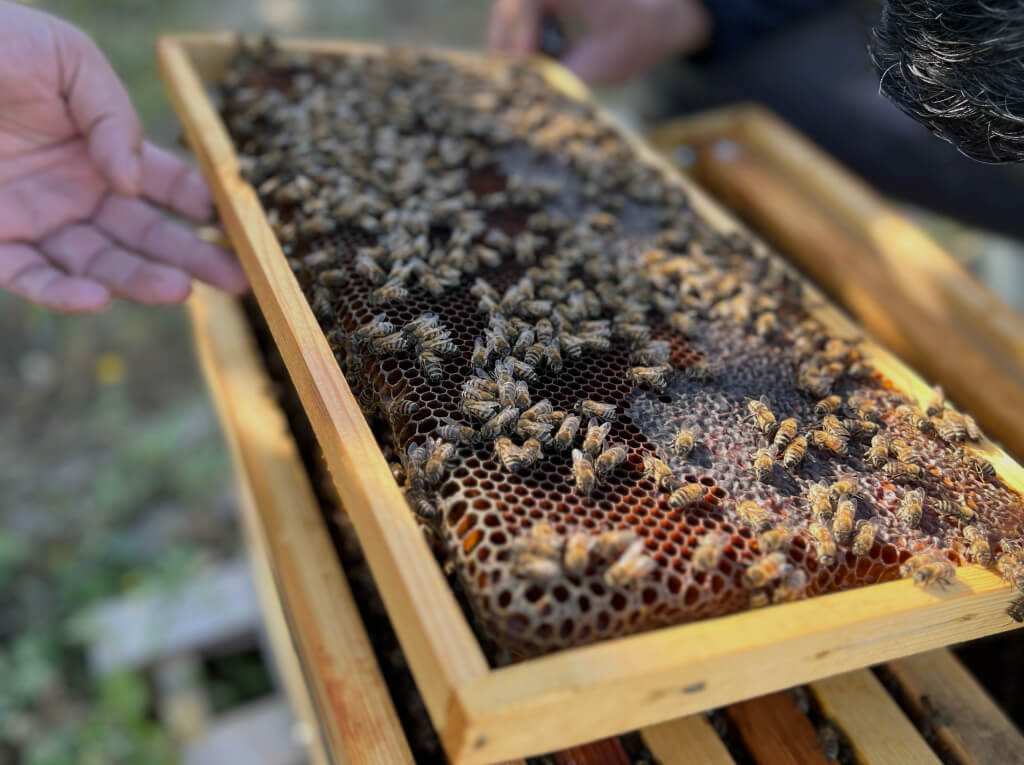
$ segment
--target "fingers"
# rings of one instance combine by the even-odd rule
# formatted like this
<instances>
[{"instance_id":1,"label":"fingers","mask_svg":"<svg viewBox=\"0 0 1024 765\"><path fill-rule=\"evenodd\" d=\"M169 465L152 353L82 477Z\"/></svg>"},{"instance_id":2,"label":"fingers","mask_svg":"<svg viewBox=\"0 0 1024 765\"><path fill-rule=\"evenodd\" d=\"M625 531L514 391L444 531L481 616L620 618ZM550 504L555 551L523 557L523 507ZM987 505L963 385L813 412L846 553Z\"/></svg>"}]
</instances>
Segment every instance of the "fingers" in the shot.
<instances>
[{"instance_id":1,"label":"fingers","mask_svg":"<svg viewBox=\"0 0 1024 765\"><path fill-rule=\"evenodd\" d=\"M211 218L213 211L213 203L209 192L200 174L193 168L168 151L146 142L142 149L142 194L150 200L179 214L198 222L206 222Z\"/></svg>"},{"instance_id":2,"label":"fingers","mask_svg":"<svg viewBox=\"0 0 1024 765\"><path fill-rule=\"evenodd\" d=\"M60 58L61 88L73 120L88 142L90 156L117 192L126 195L139 194L141 182L141 126L127 92L103 55L88 37L70 25L54 21L57 32L57 48Z\"/></svg>"},{"instance_id":3,"label":"fingers","mask_svg":"<svg viewBox=\"0 0 1024 765\"><path fill-rule=\"evenodd\" d=\"M33 302L57 311L68 313L79 313L103 310L109 305L110 293L104 286L90 279L68 276L45 259L39 251L25 244L16 243L12 244L0 244L0 286Z\"/></svg>"},{"instance_id":4,"label":"fingers","mask_svg":"<svg viewBox=\"0 0 1024 765\"><path fill-rule=\"evenodd\" d=\"M488 46L493 51L513 56L523 56L537 49L539 30L544 11L549 7L560 4L551 0L497 0L492 7L488 29Z\"/></svg>"},{"instance_id":5,"label":"fingers","mask_svg":"<svg viewBox=\"0 0 1024 765\"><path fill-rule=\"evenodd\" d=\"M69 226L44 240L39 249L55 264L71 275L83 277L103 285L118 295L141 303L153 305L179 303L191 293L191 278L180 269L150 261L138 254L120 246L93 226L81 224Z\"/></svg>"},{"instance_id":6,"label":"fingers","mask_svg":"<svg viewBox=\"0 0 1024 765\"><path fill-rule=\"evenodd\" d=\"M92 222L120 244L153 260L164 263L229 292L239 294L247 290L247 281L241 268L232 255L202 240L187 228L169 219L158 210L140 200L110 195L99 207Z\"/></svg>"},{"instance_id":7,"label":"fingers","mask_svg":"<svg viewBox=\"0 0 1024 765\"><path fill-rule=\"evenodd\" d=\"M625 37L605 36L593 36L579 41L562 60L562 64L573 72L584 82L594 85L604 85L623 81L634 73L629 64L634 52L628 49Z\"/></svg>"}]
</instances>

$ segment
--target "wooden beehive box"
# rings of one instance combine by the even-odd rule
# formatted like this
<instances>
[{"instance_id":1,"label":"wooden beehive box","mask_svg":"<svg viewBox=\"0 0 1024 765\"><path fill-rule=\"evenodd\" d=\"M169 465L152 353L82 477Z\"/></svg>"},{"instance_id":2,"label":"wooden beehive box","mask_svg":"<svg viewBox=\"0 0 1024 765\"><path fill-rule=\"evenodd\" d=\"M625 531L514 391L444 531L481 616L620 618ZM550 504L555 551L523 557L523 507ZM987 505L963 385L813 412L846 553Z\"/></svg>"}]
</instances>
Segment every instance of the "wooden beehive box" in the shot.
<instances>
[{"instance_id":1,"label":"wooden beehive box","mask_svg":"<svg viewBox=\"0 0 1024 765\"><path fill-rule=\"evenodd\" d=\"M315 763L413 763L417 757L416 745L406 738L397 711L402 701L390 694L371 643L375 637L364 624L327 529L325 519L249 324L237 300L199 285L189 307L201 364L228 438L242 495L241 514L275 657L298 717L308 726L310 760ZM885 686L866 668L814 682L794 695L780 692L732 705L717 713L717 724L733 730L732 745L760 761L822 761L825 753L814 725L827 722L838 734L845 750L867 765L937 763L942 755L967 765L1024 762L1024 737L948 650L942 649L887 664ZM708 717L697 714L644 727L639 731L642 744L662 765L734 765L733 755ZM554 761L630 763L626 748L614 737L554 753ZM814 701L814 720L796 703L802 697Z\"/></svg>"},{"instance_id":2,"label":"wooden beehive box","mask_svg":"<svg viewBox=\"0 0 1024 765\"><path fill-rule=\"evenodd\" d=\"M317 323L286 262L252 188L240 178L238 161L224 128L203 89L203 79L213 80L234 48L229 37L164 38L159 45L161 66L190 142L211 185L223 221L249 275L258 300L325 453L336 487L354 524L430 715L453 762L486 762L545 751L628 730L897 657L1012 628L1004 612L1008 592L993 572L975 566L959 568L956 584L943 591L923 591L907 581L893 582L604 642L492 670L413 519ZM932 394L923 381L883 350L869 342L862 347L880 371L899 389L923 401ZM688 181L676 175L698 213L723 232L738 225ZM817 319L847 336L857 333L845 317L807 285ZM985 451L1005 483L1019 492L1024 486L1021 468L990 444ZM285 43L286 47L326 53L374 50L344 43ZM579 85L559 68L544 68L552 83L577 98L587 97Z\"/></svg>"}]
</instances>

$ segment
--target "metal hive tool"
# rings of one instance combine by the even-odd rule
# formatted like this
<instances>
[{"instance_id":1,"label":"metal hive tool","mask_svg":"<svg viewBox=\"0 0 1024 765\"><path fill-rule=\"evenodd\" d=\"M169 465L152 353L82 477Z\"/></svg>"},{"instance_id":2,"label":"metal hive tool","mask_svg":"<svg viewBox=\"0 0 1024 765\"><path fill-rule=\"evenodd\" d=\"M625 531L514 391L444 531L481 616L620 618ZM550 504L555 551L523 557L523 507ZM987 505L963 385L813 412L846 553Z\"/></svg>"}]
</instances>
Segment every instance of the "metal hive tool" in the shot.
<instances>
[{"instance_id":1,"label":"metal hive tool","mask_svg":"<svg viewBox=\"0 0 1024 765\"><path fill-rule=\"evenodd\" d=\"M1021 501L969 448L976 428L940 399L931 415L917 409L859 355L856 338L835 338L806 311L798 282L782 260L738 235L721 236L689 208L684 194L597 117L592 107L558 94L529 68L461 65L418 53L318 58L263 47L241 49L222 86L224 117L298 280L367 415L380 420L402 463L394 468L425 528L453 566L480 625L505 648L526 656L665 625L907 575L940 586L951 564L996 558L1017 584L1024 584L1024 566L1014 541L1024 535ZM589 461L583 456L590 412L569 444L557 434L587 399L609 408L610 429ZM674 448L681 427L696 431L693 451ZM901 507L914 489L922 492L920 519ZM834 422L820 399L839 396ZM784 438L788 419L797 420L792 442Z\"/></svg>"}]
</instances>

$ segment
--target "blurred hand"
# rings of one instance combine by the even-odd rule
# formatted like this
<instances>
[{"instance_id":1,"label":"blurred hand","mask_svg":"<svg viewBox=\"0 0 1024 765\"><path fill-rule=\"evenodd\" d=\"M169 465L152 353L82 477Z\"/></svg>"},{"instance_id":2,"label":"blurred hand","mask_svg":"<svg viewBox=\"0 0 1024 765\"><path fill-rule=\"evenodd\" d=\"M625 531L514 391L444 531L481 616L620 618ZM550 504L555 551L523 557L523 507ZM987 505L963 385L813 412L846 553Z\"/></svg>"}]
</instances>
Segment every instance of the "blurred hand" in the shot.
<instances>
[{"instance_id":1,"label":"blurred hand","mask_svg":"<svg viewBox=\"0 0 1024 765\"><path fill-rule=\"evenodd\" d=\"M669 57L698 51L710 40L711 18L701 0L496 0L492 8L488 36L489 47L494 51L521 57L537 50L541 20L547 16L578 18L585 28L584 34L561 62L592 85L621 82L650 69Z\"/></svg>"},{"instance_id":2,"label":"blurred hand","mask_svg":"<svg viewBox=\"0 0 1024 765\"><path fill-rule=\"evenodd\" d=\"M64 313L105 309L113 295L151 304L177 303L189 295L192 276L234 293L246 289L245 276L232 256L198 239L191 230L167 217L169 211L202 223L212 217L212 200L199 174L169 153L142 141L140 123L125 89L93 42L76 28L41 12L0 0L0 287Z\"/></svg>"}]
</instances>

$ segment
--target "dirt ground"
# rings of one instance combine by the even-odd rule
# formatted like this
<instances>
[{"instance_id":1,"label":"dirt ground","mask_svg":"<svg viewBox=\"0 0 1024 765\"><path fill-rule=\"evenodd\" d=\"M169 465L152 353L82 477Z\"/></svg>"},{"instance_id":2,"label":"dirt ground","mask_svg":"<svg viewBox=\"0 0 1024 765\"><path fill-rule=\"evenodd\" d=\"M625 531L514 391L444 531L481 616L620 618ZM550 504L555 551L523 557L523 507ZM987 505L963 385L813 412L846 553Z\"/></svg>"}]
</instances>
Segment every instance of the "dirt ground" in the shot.
<instances>
[{"instance_id":1,"label":"dirt ground","mask_svg":"<svg viewBox=\"0 0 1024 765\"><path fill-rule=\"evenodd\" d=\"M145 678L129 675L98 682L87 675L73 615L98 599L146 587L172 587L205 564L236 555L240 549L229 460L195 362L185 314L181 308L146 309L120 302L101 316L61 317L0 293L0 395L5 413L0 420L0 653L0 763L172 762L173 746L152 722ZM258 0L147 2L140 0L55 0L38 4L79 25L95 37L129 87L151 138L170 145L179 133L155 70L154 41L159 32L226 29L478 47L488 6L483 0L317 0L309 2ZM933 221L931 229L998 285L1021 259L1015 245Z\"/></svg>"}]
</instances>

